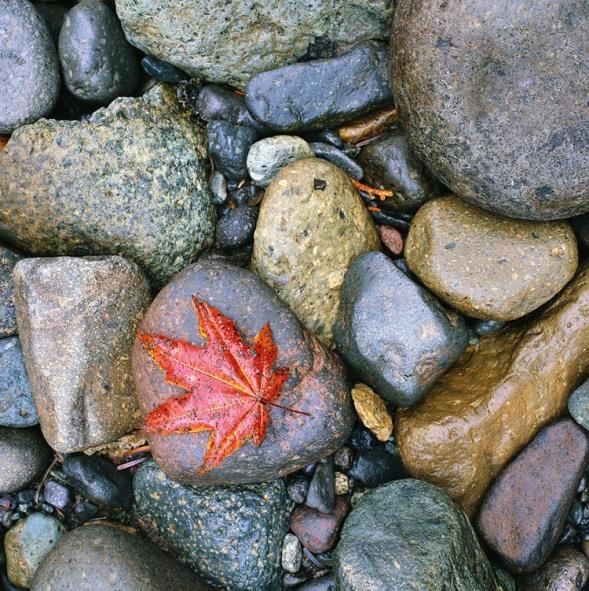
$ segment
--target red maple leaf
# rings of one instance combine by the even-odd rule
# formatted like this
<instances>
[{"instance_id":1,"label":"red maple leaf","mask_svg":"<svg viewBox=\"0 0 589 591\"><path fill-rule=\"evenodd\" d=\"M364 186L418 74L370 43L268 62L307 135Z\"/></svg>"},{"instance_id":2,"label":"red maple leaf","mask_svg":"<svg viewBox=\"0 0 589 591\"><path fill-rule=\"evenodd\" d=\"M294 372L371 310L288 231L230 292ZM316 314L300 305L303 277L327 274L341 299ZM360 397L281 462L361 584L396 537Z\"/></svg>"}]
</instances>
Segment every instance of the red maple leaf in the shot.
<instances>
[{"instance_id":1,"label":"red maple leaf","mask_svg":"<svg viewBox=\"0 0 589 591\"><path fill-rule=\"evenodd\" d=\"M185 341L138 332L138 337L146 350L160 368L166 372L165 380L187 391L184 395L170 398L147 415L144 426L147 431L167 435L178 432L211 431L200 472L203 473L214 468L243 445L251 437L257 446L262 445L270 419L266 405L274 406L305 415L309 414L274 403L288 377L288 368L273 369L277 352L269 322L265 324L254 340L253 348L247 345L231 320L213 306L193 296L193 302L202 336L207 342L203 349Z\"/></svg>"}]
</instances>

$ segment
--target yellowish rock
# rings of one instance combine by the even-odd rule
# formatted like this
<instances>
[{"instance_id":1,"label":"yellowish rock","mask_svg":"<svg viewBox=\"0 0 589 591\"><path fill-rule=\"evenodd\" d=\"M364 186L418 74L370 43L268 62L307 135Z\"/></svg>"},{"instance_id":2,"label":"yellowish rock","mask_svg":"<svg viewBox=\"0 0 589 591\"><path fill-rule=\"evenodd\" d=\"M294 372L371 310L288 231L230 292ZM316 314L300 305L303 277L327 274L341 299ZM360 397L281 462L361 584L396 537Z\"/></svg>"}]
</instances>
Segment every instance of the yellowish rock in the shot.
<instances>
[{"instance_id":1,"label":"yellowish rock","mask_svg":"<svg viewBox=\"0 0 589 591\"><path fill-rule=\"evenodd\" d=\"M335 472L335 487L336 495L346 495L349 491L349 480L347 475L340 472Z\"/></svg>"},{"instance_id":2,"label":"yellowish rock","mask_svg":"<svg viewBox=\"0 0 589 591\"><path fill-rule=\"evenodd\" d=\"M384 402L369 386L359 383L352 388L352 397L355 409L363 424L366 427L381 441L386 442L392 434L393 430L393 422Z\"/></svg>"}]
</instances>

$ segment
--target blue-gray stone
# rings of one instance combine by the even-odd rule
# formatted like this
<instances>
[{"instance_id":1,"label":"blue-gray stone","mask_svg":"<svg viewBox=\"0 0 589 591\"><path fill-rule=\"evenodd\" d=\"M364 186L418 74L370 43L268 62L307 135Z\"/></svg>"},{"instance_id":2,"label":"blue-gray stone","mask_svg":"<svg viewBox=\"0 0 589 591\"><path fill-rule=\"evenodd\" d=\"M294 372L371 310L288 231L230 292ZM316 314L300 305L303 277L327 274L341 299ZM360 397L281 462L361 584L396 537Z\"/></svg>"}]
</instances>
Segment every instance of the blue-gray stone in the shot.
<instances>
[{"instance_id":1,"label":"blue-gray stone","mask_svg":"<svg viewBox=\"0 0 589 591\"><path fill-rule=\"evenodd\" d=\"M12 337L0 340L0 426L11 427L28 427L38 424L38 416L33 401L31 387L26 370L22 351L18 337Z\"/></svg>"},{"instance_id":2,"label":"blue-gray stone","mask_svg":"<svg viewBox=\"0 0 589 591\"><path fill-rule=\"evenodd\" d=\"M568 400L568 409L570 414L575 421L585 429L589 430L589 380L587 380L573 392Z\"/></svg>"},{"instance_id":3,"label":"blue-gray stone","mask_svg":"<svg viewBox=\"0 0 589 591\"><path fill-rule=\"evenodd\" d=\"M384 398L395 405L407 407L419 401L442 373L456 361L468 344L468 332L461 316L445 308L425 289L413 281L382 253L368 252L356 258L346 272L341 293L341 299L334 329L334 338L338 351L363 380Z\"/></svg>"},{"instance_id":4,"label":"blue-gray stone","mask_svg":"<svg viewBox=\"0 0 589 591\"><path fill-rule=\"evenodd\" d=\"M288 529L288 521L291 504L282 480L255 485L194 487L182 485L166 477L153 461L143 463L136 473L133 482L136 516L147 535L216 586L229 591L274 591L279 588L282 544Z\"/></svg>"},{"instance_id":5,"label":"blue-gray stone","mask_svg":"<svg viewBox=\"0 0 589 591\"><path fill-rule=\"evenodd\" d=\"M156 79L169 84L176 84L188 78L186 74L171 64L161 60L153 56L146 56L141 60L141 64L146 73Z\"/></svg>"},{"instance_id":6,"label":"blue-gray stone","mask_svg":"<svg viewBox=\"0 0 589 591\"><path fill-rule=\"evenodd\" d=\"M21 257L7 248L0 246L0 337L16 335L17 329L14 302L14 285L12 277L13 270L16 264L22 257Z\"/></svg>"},{"instance_id":7,"label":"blue-gray stone","mask_svg":"<svg viewBox=\"0 0 589 591\"><path fill-rule=\"evenodd\" d=\"M363 170L356 160L353 159L343 151L332 145L321 142L313 142L309 144L315 156L329 161L343 170L351 177L356 180L360 180L363 178L364 174Z\"/></svg>"}]
</instances>

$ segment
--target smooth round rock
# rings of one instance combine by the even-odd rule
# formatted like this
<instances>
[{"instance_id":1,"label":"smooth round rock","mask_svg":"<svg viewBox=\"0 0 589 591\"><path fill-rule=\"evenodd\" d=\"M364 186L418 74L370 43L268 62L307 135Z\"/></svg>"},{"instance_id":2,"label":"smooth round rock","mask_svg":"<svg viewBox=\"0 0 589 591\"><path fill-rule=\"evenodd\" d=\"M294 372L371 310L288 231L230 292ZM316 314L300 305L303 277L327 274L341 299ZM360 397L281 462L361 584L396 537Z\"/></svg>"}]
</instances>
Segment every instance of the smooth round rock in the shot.
<instances>
[{"instance_id":1,"label":"smooth round rock","mask_svg":"<svg viewBox=\"0 0 589 591\"><path fill-rule=\"evenodd\" d=\"M17 331L15 310L14 305L14 287L12 274L15 264L23 257L5 247L0 246L0 337L3 337L15 335Z\"/></svg>"},{"instance_id":2,"label":"smooth round rock","mask_svg":"<svg viewBox=\"0 0 589 591\"><path fill-rule=\"evenodd\" d=\"M268 408L270 420L263 442L258 447L250 440L210 471L199 473L211 431L166 434L148 433L152 454L162 469L170 478L186 484L243 484L270 481L298 470L333 453L342 446L350 434L354 420L348 384L341 363L303 328L294 315L278 297L256 274L219 259L208 258L188 267L160 292L150 307L139 328L140 332L165 336L186 341L200 348L205 344L191 299L194 295L216 307L233 321L247 343L251 344L261 328L269 321L277 349L275 368L289 367L289 376L276 403L307 413L303 415L276 408ZM165 374L155 363L137 338L133 348L133 370L139 404L143 413L147 414L169 398L179 396L187 391L165 381Z\"/></svg>"},{"instance_id":3,"label":"smooth round rock","mask_svg":"<svg viewBox=\"0 0 589 591\"><path fill-rule=\"evenodd\" d=\"M467 203L453 196L432 200L422 207L413 218L405 246L405 258L409 267L431 291L448 304L468 316L480 319L506 321L519 318L538 308L561 290L574 275L578 262L577 242L570 225L565 222L538 222L508 219Z\"/></svg>"},{"instance_id":4,"label":"smooth round rock","mask_svg":"<svg viewBox=\"0 0 589 591\"><path fill-rule=\"evenodd\" d=\"M17 491L29 484L41 476L51 461L51 453L39 430L35 428L21 429L0 427L0 492L12 492Z\"/></svg>"},{"instance_id":5,"label":"smooth round rock","mask_svg":"<svg viewBox=\"0 0 589 591\"><path fill-rule=\"evenodd\" d=\"M273 591L278 588L282 544L288 528L288 516L292 505L288 499L284 484L281 480L260 484L229 487L195 487L183 486L167 478L154 462L146 462L137 471L133 482L136 512L141 526L150 538L170 551L182 562L187 564L215 586L230 591L250 589L258 591Z\"/></svg>"},{"instance_id":6,"label":"smooth round rock","mask_svg":"<svg viewBox=\"0 0 589 591\"><path fill-rule=\"evenodd\" d=\"M38 416L34 403L30 384L26 370L22 351L18 337L12 337L0 340L0 426L13 427L29 427L38 424Z\"/></svg>"},{"instance_id":7,"label":"smooth round rock","mask_svg":"<svg viewBox=\"0 0 589 591\"><path fill-rule=\"evenodd\" d=\"M297 573L301 567L302 553L301 545L297 537L290 533L287 533L284 539L281 555L281 559L282 567L288 572L293 573Z\"/></svg>"},{"instance_id":8,"label":"smooth round rock","mask_svg":"<svg viewBox=\"0 0 589 591\"><path fill-rule=\"evenodd\" d=\"M256 0L245 0L229 3L224 0L116 0L116 9L127 38L134 45L146 53L171 63L193 76L242 88L253 75L293 62L306 53L310 44L318 37L325 37L339 45L346 45L365 38L387 39L389 32L393 6L392 0L372 0L368 3L357 0L343 3L332 0L274 0L270 3L261 3Z\"/></svg>"},{"instance_id":9,"label":"smooth round rock","mask_svg":"<svg viewBox=\"0 0 589 591\"><path fill-rule=\"evenodd\" d=\"M576 422L587 430L589 430L589 380L587 380L572 393L568 400L568 410L571 416Z\"/></svg>"},{"instance_id":10,"label":"smooth round rock","mask_svg":"<svg viewBox=\"0 0 589 591\"><path fill-rule=\"evenodd\" d=\"M44 120L18 130L0 153L0 224L8 240L21 244L29 253L43 256L119 254L137 262L147 273L154 285L162 285L198 256L201 251L213 242L215 214L208 189L205 168L207 159L206 136L203 128L191 121L188 115L180 112L174 92L169 88L159 84L140 98L122 98L95 112L86 120L77 122Z\"/></svg>"},{"instance_id":11,"label":"smooth round rock","mask_svg":"<svg viewBox=\"0 0 589 591\"><path fill-rule=\"evenodd\" d=\"M248 205L242 205L237 207L228 209L222 217L218 220L216 230L216 243L222 249L232 249L241 247L249 243L253 240L259 209Z\"/></svg>"},{"instance_id":12,"label":"smooth round rock","mask_svg":"<svg viewBox=\"0 0 589 591\"><path fill-rule=\"evenodd\" d=\"M252 267L293 311L305 326L327 344L331 343L333 326L340 300L340 293L346 271L353 259L364 252L380 249L380 240L369 215L358 193L345 173L327 161L311 158L291 163L278 174L266 191L261 207L254 239Z\"/></svg>"},{"instance_id":13,"label":"smooth round rock","mask_svg":"<svg viewBox=\"0 0 589 591\"><path fill-rule=\"evenodd\" d=\"M70 91L76 98L86 101L105 104L120 96L128 96L134 94L140 79L140 71L139 61L135 51L127 41L115 13L102 0L82 0L71 9L67 14L59 36L59 53L65 84Z\"/></svg>"},{"instance_id":14,"label":"smooth round rock","mask_svg":"<svg viewBox=\"0 0 589 591\"><path fill-rule=\"evenodd\" d=\"M43 19L28 0L3 0L0 15L0 45L2 52L0 59L0 133L8 133L25 124L33 122L48 114L57 100L60 88L60 70L55 47L48 28Z\"/></svg>"},{"instance_id":15,"label":"smooth round rock","mask_svg":"<svg viewBox=\"0 0 589 591\"><path fill-rule=\"evenodd\" d=\"M12 583L20 587L30 588L34 574L45 557L52 549L65 532L65 528L56 518L40 513L34 513L19 522L7 532L4 544L6 552L8 577Z\"/></svg>"},{"instance_id":16,"label":"smooth round rock","mask_svg":"<svg viewBox=\"0 0 589 591\"><path fill-rule=\"evenodd\" d=\"M196 575L140 536L116 524L103 522L91 524L75 529L62 538L37 570L30 591L125 591L211 591L210 587L199 580Z\"/></svg>"},{"instance_id":17,"label":"smooth round rock","mask_svg":"<svg viewBox=\"0 0 589 591\"><path fill-rule=\"evenodd\" d=\"M362 496L345 522L335 556L335 573L339 591L365 591L369 589L414 589L418 590L449 589L456 591L500 591L493 571L466 516L455 506L444 491L426 482L415 480L402 480L382 486Z\"/></svg>"},{"instance_id":18,"label":"smooth round rock","mask_svg":"<svg viewBox=\"0 0 589 591\"><path fill-rule=\"evenodd\" d=\"M402 0L397 3L392 32L391 56L392 84L402 123L412 148L440 179L458 196L492 211L512 217L543 220L566 218L589 210L589 151L586 144L589 131L589 104L586 99L589 82L589 54L586 50L589 22L588 5L576 0L540 0L536 2L488 2L484 0Z\"/></svg>"}]
</instances>

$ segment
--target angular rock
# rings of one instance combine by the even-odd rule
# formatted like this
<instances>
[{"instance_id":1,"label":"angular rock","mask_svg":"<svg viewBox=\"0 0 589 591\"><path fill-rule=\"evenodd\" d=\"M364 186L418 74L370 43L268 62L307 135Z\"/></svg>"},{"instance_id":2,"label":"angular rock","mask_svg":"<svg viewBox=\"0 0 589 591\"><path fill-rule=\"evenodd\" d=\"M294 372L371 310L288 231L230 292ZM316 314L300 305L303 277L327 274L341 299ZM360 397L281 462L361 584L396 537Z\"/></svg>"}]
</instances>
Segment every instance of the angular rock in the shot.
<instances>
[{"instance_id":1,"label":"angular rock","mask_svg":"<svg viewBox=\"0 0 589 591\"><path fill-rule=\"evenodd\" d=\"M170 84L177 84L189 78L186 74L171 64L152 56L146 56L141 59L141 66L149 76L151 76L157 80Z\"/></svg>"},{"instance_id":2,"label":"angular rock","mask_svg":"<svg viewBox=\"0 0 589 591\"><path fill-rule=\"evenodd\" d=\"M60 257L26 259L18 263L14 273L18 325L27 371L44 436L56 452L68 453L112 441L137 427L140 418L131 373L130 349L138 323L150 300L150 294L146 280L135 264L118 257L92 257L82 258Z\"/></svg>"},{"instance_id":3,"label":"angular rock","mask_svg":"<svg viewBox=\"0 0 589 591\"><path fill-rule=\"evenodd\" d=\"M209 153L217 170L223 174L226 179L230 180L239 181L247 177L248 169L246 165L246 160L251 147L258 138L257 130L247 126L237 125L224 121L209 121L207 128Z\"/></svg>"},{"instance_id":4,"label":"angular rock","mask_svg":"<svg viewBox=\"0 0 589 591\"><path fill-rule=\"evenodd\" d=\"M352 398L355 409L363 425L372 431L379 441L386 442L393 432L393 422L384 402L373 390L364 384L358 383L352 389Z\"/></svg>"},{"instance_id":5,"label":"angular rock","mask_svg":"<svg viewBox=\"0 0 589 591\"><path fill-rule=\"evenodd\" d=\"M17 429L0 427L0 492L16 492L41 476L48 466L51 459L51 452L37 428Z\"/></svg>"},{"instance_id":6,"label":"angular rock","mask_svg":"<svg viewBox=\"0 0 589 591\"><path fill-rule=\"evenodd\" d=\"M402 480L382 486L363 495L345 522L335 556L335 573L339 591L364 591L368 589L451 589L455 591L500 591L489 563L468 520L443 491L425 482L414 480Z\"/></svg>"},{"instance_id":7,"label":"angular rock","mask_svg":"<svg viewBox=\"0 0 589 591\"><path fill-rule=\"evenodd\" d=\"M108 108L97 111L85 121L75 122L44 120L18 130L4 150L0 151L0 223L9 239L37 255L84 254L119 254L138 262L155 284L162 284L197 257L203 248L211 244L214 232L214 209L210 201L205 172L206 136L203 130L179 112L173 92L159 84L140 99L116 99Z\"/></svg>"},{"instance_id":8,"label":"angular rock","mask_svg":"<svg viewBox=\"0 0 589 591\"><path fill-rule=\"evenodd\" d=\"M518 578L517 587L518 591L578 591L583 589L589 578L589 562L584 555L572 547L568 546L558 546L545 564L536 571Z\"/></svg>"},{"instance_id":9,"label":"angular rock","mask_svg":"<svg viewBox=\"0 0 589 591\"><path fill-rule=\"evenodd\" d=\"M243 88L249 79L255 74L294 62L306 53L309 45L318 37L325 37L339 45L344 45L366 38L388 39L393 6L392 0L373 0L368 4L362 0L353 0L342 4L333 0L276 0L266 5L253 0L243 0L236 4L227 4L225 0L144 0L116 0L116 8L127 38L134 45L146 53L167 61L194 76Z\"/></svg>"},{"instance_id":10,"label":"angular rock","mask_svg":"<svg viewBox=\"0 0 589 591\"><path fill-rule=\"evenodd\" d=\"M329 550L334 544L336 540L341 526L349 510L349 502L343 497L337 497L333 512L327 514L308 507L296 507L292 513L290 526L292 530L306 548L314 553L320 553Z\"/></svg>"},{"instance_id":11,"label":"angular rock","mask_svg":"<svg viewBox=\"0 0 589 591\"><path fill-rule=\"evenodd\" d=\"M488 320L513 320L525 315L539 307L559 292L575 274L578 261L576 237L567 222L537 222L504 218L464 202L456 197L451 196L431 201L422 207L413 218L405 247L405 258L409 267L431 291L447 303L468 316Z\"/></svg>"},{"instance_id":12,"label":"angular rock","mask_svg":"<svg viewBox=\"0 0 589 591\"><path fill-rule=\"evenodd\" d=\"M141 525L150 538L187 564L215 586L230 591L252 590L275 591L280 573L282 543L288 528L288 516L291 506L282 480L262 484L227 487L187 487L171 480L152 462L145 462L134 476L135 511Z\"/></svg>"},{"instance_id":13,"label":"angular rock","mask_svg":"<svg viewBox=\"0 0 589 591\"><path fill-rule=\"evenodd\" d=\"M257 74L249 82L246 89L246 104L253 117L267 127L282 131L329 128L392 102L392 93L389 87L387 49L385 44L373 41L363 41L342 55L327 59L295 64Z\"/></svg>"},{"instance_id":14,"label":"angular rock","mask_svg":"<svg viewBox=\"0 0 589 591\"><path fill-rule=\"evenodd\" d=\"M0 46L3 54L0 63L0 133L9 133L23 125L37 120L49 113L57 100L60 87L60 71L56 51L48 28L43 19L28 0L3 0L0 15Z\"/></svg>"},{"instance_id":15,"label":"angular rock","mask_svg":"<svg viewBox=\"0 0 589 591\"><path fill-rule=\"evenodd\" d=\"M545 427L523 451L505 468L494 482L482 503L476 524L480 536L499 558L509 571L516 574L527 573L537 569L545 562L558 540L576 493L580 481L589 463L589 442L583 430L569 418Z\"/></svg>"},{"instance_id":16,"label":"angular rock","mask_svg":"<svg viewBox=\"0 0 589 591\"><path fill-rule=\"evenodd\" d=\"M34 513L20 521L7 532L4 544L7 560L7 571L9 580L15 585L22 588L30 588L34 574L45 557L64 534L66 530L56 518L40 513Z\"/></svg>"},{"instance_id":17,"label":"angular rock","mask_svg":"<svg viewBox=\"0 0 589 591\"><path fill-rule=\"evenodd\" d=\"M381 447L373 449L359 450L356 454L351 468L348 475L366 486L373 488L390 481L405 478L407 474L402 463L398 450L394 449L392 453Z\"/></svg>"},{"instance_id":18,"label":"angular rock","mask_svg":"<svg viewBox=\"0 0 589 591\"><path fill-rule=\"evenodd\" d=\"M404 464L414 477L430 481L447 490L450 495L468 514L472 515L491 482L515 454L527 444L542 427L560 416L566 407L568 396L589 370L589 359L584 351L589 345L589 266L583 265L576 277L537 320L518 325L480 339L478 344L468 350L454 367L441 377L425 399L413 408L398 412L395 431Z\"/></svg>"},{"instance_id":19,"label":"angular rock","mask_svg":"<svg viewBox=\"0 0 589 591\"><path fill-rule=\"evenodd\" d=\"M15 265L22 257L8 249L0 246L0 337L15 335L17 330L16 323L16 318L14 306L14 286L12 278L12 273Z\"/></svg>"},{"instance_id":20,"label":"angular rock","mask_svg":"<svg viewBox=\"0 0 589 591\"><path fill-rule=\"evenodd\" d=\"M278 298L275 293L254 274L220 260L208 259L188 267L158 294L140 326L140 332L163 335L203 346L204 341L200 332L191 299L193 295L209 303L233 320L246 341L250 343L265 323L269 321L277 348L275 367L288 367L290 371L288 380L281 391L278 403L310 414L306 416L275 408L269 409L270 421L264 440L260 448L249 441L214 469L203 474L199 473L210 432L177 433L169 435L149 434L153 456L168 476L186 484L237 484L269 481L297 470L336 451L345 442L352 428L353 412L347 383L340 363L303 329L294 316ZM171 396L178 396L184 390L165 382L165 375L154 363L137 339L133 349L133 369L142 413L150 412Z\"/></svg>"},{"instance_id":21,"label":"angular rock","mask_svg":"<svg viewBox=\"0 0 589 591\"><path fill-rule=\"evenodd\" d=\"M11 427L28 427L38 424L38 417L33 401L30 383L26 371L21 347L18 337L0 339L0 426Z\"/></svg>"},{"instance_id":22,"label":"angular rock","mask_svg":"<svg viewBox=\"0 0 589 591\"><path fill-rule=\"evenodd\" d=\"M587 430L589 430L589 380L585 380L570 396L567 403L568 410L571 416L576 422Z\"/></svg>"},{"instance_id":23,"label":"angular rock","mask_svg":"<svg viewBox=\"0 0 589 591\"><path fill-rule=\"evenodd\" d=\"M212 84L203 87L197 97L194 107L198 114L206 121L220 120L241 126L248 126L260 131L264 128L252 117L246 106L244 97L235 93L228 89Z\"/></svg>"},{"instance_id":24,"label":"angular rock","mask_svg":"<svg viewBox=\"0 0 589 591\"><path fill-rule=\"evenodd\" d=\"M59 54L65 84L74 97L89 102L105 104L120 96L129 96L135 92L140 81L140 69L138 56L126 40L119 21L113 11L102 0L83 0L68 11L59 36Z\"/></svg>"},{"instance_id":25,"label":"angular rock","mask_svg":"<svg viewBox=\"0 0 589 591\"><path fill-rule=\"evenodd\" d=\"M261 187L267 187L282 168L294 161L313 157L313 152L309 144L299 136L281 135L261 139L252 146L247 156L247 168L250 176L254 183Z\"/></svg>"},{"instance_id":26,"label":"angular rock","mask_svg":"<svg viewBox=\"0 0 589 591\"><path fill-rule=\"evenodd\" d=\"M409 406L419 401L438 379L458 358L465 349L468 341L467 330L461 317L453 311L447 310L428 292L413 281L382 253L370 252L356 258L346 273L341 295L341 300L334 329L334 338L338 351L367 384L388 401L398 406Z\"/></svg>"},{"instance_id":27,"label":"angular rock","mask_svg":"<svg viewBox=\"0 0 589 591\"><path fill-rule=\"evenodd\" d=\"M112 591L116 589L127 591L210 591L210 587L199 580L197 576L140 536L115 524L93 523L72 531L62 538L37 571L31 587L31 591Z\"/></svg>"},{"instance_id":28,"label":"angular rock","mask_svg":"<svg viewBox=\"0 0 589 591\"><path fill-rule=\"evenodd\" d=\"M309 485L305 503L309 507L313 508L323 513L331 513L334 509L336 497L335 484L335 475L332 457L318 463L316 467Z\"/></svg>"},{"instance_id":29,"label":"angular rock","mask_svg":"<svg viewBox=\"0 0 589 591\"><path fill-rule=\"evenodd\" d=\"M317 159L304 159L286 166L275 178L266 191L261 207L254 239L252 267L293 311L305 326L328 345L332 339L332 330L340 299L340 294L345 272L354 258L366 251L378 250L380 243L377 232L361 199L346 174L330 163Z\"/></svg>"},{"instance_id":30,"label":"angular rock","mask_svg":"<svg viewBox=\"0 0 589 591\"><path fill-rule=\"evenodd\" d=\"M589 105L586 100L589 66L589 55L586 51L587 29L587 6L574 0L542 0L524 5L478 1L401 0L397 5L393 24L391 52L392 83L403 126L413 149L440 179L459 196L494 212L514 217L545 220L569 217L589 210L589 151L586 144L589 131ZM555 95L565 97L555 104Z\"/></svg>"},{"instance_id":31,"label":"angular rock","mask_svg":"<svg viewBox=\"0 0 589 591\"><path fill-rule=\"evenodd\" d=\"M379 138L362 148L358 159L364 171L364 182L374 187L395 190L395 195L391 198L382 202L383 207L391 211L413 212L417 210L435 194L436 188L429 176L425 166L408 146L405 134L399 128L387 132Z\"/></svg>"}]
</instances>

